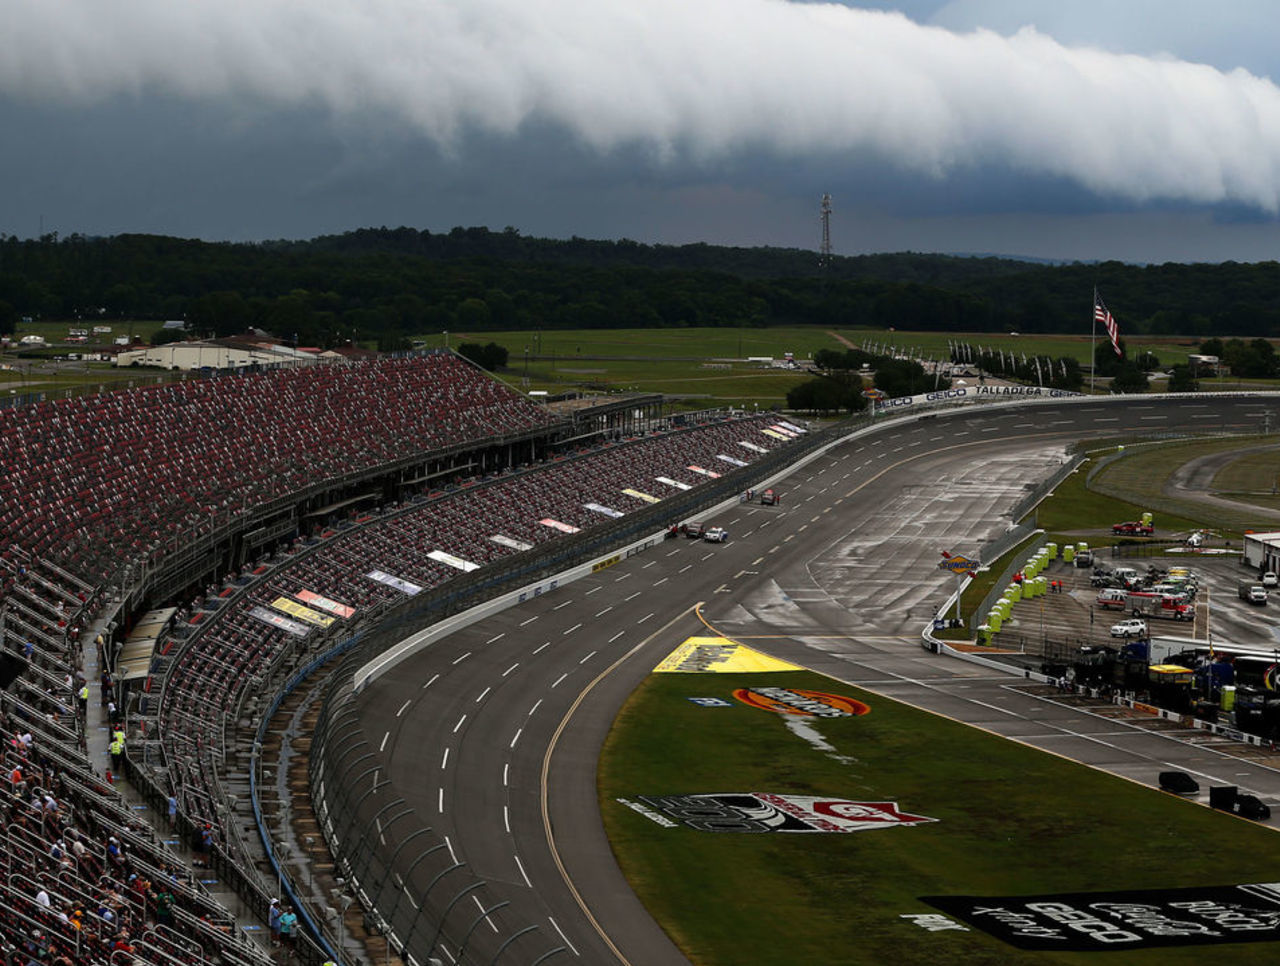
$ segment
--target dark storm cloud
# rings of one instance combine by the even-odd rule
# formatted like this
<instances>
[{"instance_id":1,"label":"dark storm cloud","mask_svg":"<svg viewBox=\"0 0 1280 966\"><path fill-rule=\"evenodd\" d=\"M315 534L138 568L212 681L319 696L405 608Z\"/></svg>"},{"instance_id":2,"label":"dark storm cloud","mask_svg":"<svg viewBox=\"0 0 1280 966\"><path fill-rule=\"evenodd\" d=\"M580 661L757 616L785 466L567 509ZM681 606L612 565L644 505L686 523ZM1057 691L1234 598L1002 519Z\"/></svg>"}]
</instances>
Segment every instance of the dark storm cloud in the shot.
<instances>
[{"instance_id":1,"label":"dark storm cloud","mask_svg":"<svg viewBox=\"0 0 1280 966\"><path fill-rule=\"evenodd\" d=\"M48 0L11 9L0 42L0 91L17 100L93 104L112 94L163 94L204 104L240 103L321 109L341 123L372 118L413 128L448 151L459 151L469 130L515 138L530 123L552 124L599 153L639 148L653 165L688 160L705 166L744 153L881 159L930 178L993 162L1036 175L1070 179L1099 194L1138 201L1167 198L1206 203L1233 201L1275 212L1280 205L1280 90L1266 78L1174 60L1068 47L1030 28L1007 36L984 30L961 34L917 24L900 15L834 5L781 3L776 0L647 0L643 3L569 0L329 0L307 4L237 0L133 0L122 5L85 0Z\"/></svg>"}]
</instances>

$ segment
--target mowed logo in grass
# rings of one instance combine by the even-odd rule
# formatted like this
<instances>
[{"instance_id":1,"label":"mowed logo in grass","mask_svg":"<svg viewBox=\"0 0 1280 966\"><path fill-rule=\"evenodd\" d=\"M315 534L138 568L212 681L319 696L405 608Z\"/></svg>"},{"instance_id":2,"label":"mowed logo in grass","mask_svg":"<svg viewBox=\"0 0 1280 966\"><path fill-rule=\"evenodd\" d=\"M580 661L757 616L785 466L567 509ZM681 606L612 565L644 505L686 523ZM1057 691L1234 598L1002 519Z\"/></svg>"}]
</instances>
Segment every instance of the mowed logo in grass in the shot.
<instances>
[{"instance_id":1,"label":"mowed logo in grass","mask_svg":"<svg viewBox=\"0 0 1280 966\"><path fill-rule=\"evenodd\" d=\"M870 712L869 706L850 697L821 691L775 687L738 688L732 693L735 699L752 707L781 714L826 718L860 716Z\"/></svg>"}]
</instances>

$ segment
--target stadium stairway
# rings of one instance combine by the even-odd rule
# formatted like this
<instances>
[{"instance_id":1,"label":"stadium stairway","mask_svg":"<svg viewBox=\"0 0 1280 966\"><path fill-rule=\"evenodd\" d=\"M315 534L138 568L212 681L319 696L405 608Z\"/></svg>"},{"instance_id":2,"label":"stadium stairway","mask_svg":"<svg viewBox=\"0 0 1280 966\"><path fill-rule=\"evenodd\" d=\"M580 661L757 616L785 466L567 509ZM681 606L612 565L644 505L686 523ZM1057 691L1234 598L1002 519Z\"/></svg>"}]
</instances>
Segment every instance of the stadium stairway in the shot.
<instances>
[{"instance_id":1,"label":"stadium stairway","mask_svg":"<svg viewBox=\"0 0 1280 966\"><path fill-rule=\"evenodd\" d=\"M162 834L162 841L178 858L183 866L195 869L197 879L209 894L234 917L240 932L255 943L272 953L269 931L232 889L223 886L209 873L201 875L201 870L194 867L195 856L189 844L171 832L167 816L152 809L124 775L112 774L109 749L111 734L107 702L112 696L104 696L101 681L103 654L96 642L100 636L105 639L108 617L104 615L83 632L80 643L84 672L90 688L90 697L86 709L85 732L86 752L91 762L99 763L94 770L99 777L109 776L113 786L121 795L124 805Z\"/></svg>"}]
</instances>

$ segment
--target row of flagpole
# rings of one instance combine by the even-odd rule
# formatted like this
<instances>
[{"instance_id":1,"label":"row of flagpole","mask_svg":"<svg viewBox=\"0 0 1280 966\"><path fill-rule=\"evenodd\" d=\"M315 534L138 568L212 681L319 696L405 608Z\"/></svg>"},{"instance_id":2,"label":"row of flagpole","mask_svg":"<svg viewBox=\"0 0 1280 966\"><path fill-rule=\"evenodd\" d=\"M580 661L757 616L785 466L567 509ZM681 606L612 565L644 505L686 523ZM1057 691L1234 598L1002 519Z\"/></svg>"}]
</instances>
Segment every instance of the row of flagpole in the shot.
<instances>
[{"instance_id":1,"label":"row of flagpole","mask_svg":"<svg viewBox=\"0 0 1280 966\"><path fill-rule=\"evenodd\" d=\"M1123 358L1123 351L1120 346L1118 324L1101 299L1096 287L1094 287L1090 363L1090 393L1094 391L1096 371L1096 343L1098 322L1102 322L1117 357ZM999 360L1002 375L1011 366L1017 366L1017 356L1011 349L1008 353L1008 366L1005 361L1005 351L1000 348L992 350L979 346L975 359L974 347L969 343L948 339L948 347L952 366L959 364L977 365L981 368L985 359L992 357ZM864 340L861 348L869 354L932 364L936 383L943 365L916 347L899 348L890 344ZM1024 351L1021 356L1024 367L1034 362L1038 382L1043 387L1044 375L1041 366L1041 356L1034 356L1030 363ZM1053 379L1053 360L1043 356L1049 377ZM1062 376L1066 378L1067 370L1065 360L1060 358Z\"/></svg>"}]
</instances>

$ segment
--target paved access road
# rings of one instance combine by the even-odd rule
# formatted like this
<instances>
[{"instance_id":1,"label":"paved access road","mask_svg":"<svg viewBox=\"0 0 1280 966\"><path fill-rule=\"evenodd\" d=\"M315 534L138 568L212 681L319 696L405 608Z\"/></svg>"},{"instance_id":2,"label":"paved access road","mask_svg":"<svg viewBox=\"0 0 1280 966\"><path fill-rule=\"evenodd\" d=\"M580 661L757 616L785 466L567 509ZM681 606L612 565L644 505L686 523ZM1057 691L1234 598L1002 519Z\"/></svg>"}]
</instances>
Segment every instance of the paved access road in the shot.
<instances>
[{"instance_id":1,"label":"paved access road","mask_svg":"<svg viewBox=\"0 0 1280 966\"><path fill-rule=\"evenodd\" d=\"M936 570L939 549L973 550L1008 527L1007 510L1035 483L1061 465L1068 441L1134 430L1261 428L1268 405L1250 397L1210 401L1201 396L1178 402L1143 398L996 407L891 424L890 431L846 442L781 482L782 506L737 505L713 518L732 535L722 546L679 538L441 640L366 688L360 699L361 723L382 754L395 790L446 838L449 852L486 883L459 902L476 924L468 939L467 958L488 963L518 947L502 947L521 928L520 954L497 962L531 962L532 950L546 950L547 961L624 962L647 966L687 962L636 900L616 866L603 832L596 799L594 762L618 707L658 661L687 636L705 631L693 608L728 636L859 685L1144 781L1183 745L1008 689L1009 677L921 650L919 630L950 591L951 578ZM1238 784L1280 797L1280 775L1235 776ZM1206 750L1192 769L1208 776L1229 765ZM459 952L446 944L436 952L447 963Z\"/></svg>"}]
</instances>

